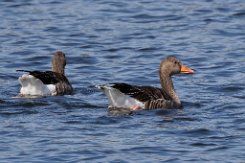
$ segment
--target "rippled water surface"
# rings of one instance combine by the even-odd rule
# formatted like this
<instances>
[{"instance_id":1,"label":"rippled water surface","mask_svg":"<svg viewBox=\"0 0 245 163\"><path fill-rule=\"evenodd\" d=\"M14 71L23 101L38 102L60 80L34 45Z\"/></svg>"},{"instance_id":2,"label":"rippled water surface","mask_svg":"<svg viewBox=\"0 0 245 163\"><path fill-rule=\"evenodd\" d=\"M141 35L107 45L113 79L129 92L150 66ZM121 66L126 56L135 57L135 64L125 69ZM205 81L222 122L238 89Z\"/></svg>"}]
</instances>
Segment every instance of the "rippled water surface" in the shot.
<instances>
[{"instance_id":1,"label":"rippled water surface","mask_svg":"<svg viewBox=\"0 0 245 163\"><path fill-rule=\"evenodd\" d=\"M199 0L195 1L169 0L164 1L142 0L126 1L106 0L59 1L53 0L8 0L0 2L0 53L1 59L0 70L0 162L165 162L245 162L245 46L245 4L243 0ZM175 55L185 64L196 70L196 75L178 75L174 77L174 85L184 105L183 109L139 111L130 115L112 115L107 110L108 101L102 93L96 89L95 85L114 82L125 82L138 85L148 85L160 87L158 73L159 61L169 55ZM34 98L12 98L18 94L20 87L17 79L22 73L16 72L15 69L44 70L49 70L51 65L51 56L58 50L65 52L67 57L66 73L75 90L75 95L69 96Z\"/></svg>"}]
</instances>

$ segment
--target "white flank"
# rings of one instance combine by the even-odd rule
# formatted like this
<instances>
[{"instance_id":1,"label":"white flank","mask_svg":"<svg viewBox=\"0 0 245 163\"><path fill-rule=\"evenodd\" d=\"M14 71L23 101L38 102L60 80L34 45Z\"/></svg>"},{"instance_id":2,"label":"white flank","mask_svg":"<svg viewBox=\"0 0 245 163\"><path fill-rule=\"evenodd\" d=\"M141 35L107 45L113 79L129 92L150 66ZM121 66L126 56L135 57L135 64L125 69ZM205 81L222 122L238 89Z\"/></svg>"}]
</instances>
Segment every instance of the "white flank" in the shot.
<instances>
[{"instance_id":1,"label":"white flank","mask_svg":"<svg viewBox=\"0 0 245 163\"><path fill-rule=\"evenodd\" d=\"M134 106L139 106L140 108L144 108L144 104L141 102L125 94L124 94L118 90L112 87L103 85L105 86L98 86L98 88L100 88L105 93L108 98L109 102L109 106L113 107L117 107L132 108Z\"/></svg>"},{"instance_id":2,"label":"white flank","mask_svg":"<svg viewBox=\"0 0 245 163\"><path fill-rule=\"evenodd\" d=\"M19 81L22 87L21 86L20 93L21 95L25 95L40 96L51 95L55 95L56 93L55 89L55 85L51 84L47 85L43 84L43 82L37 78L34 77L34 76L27 74L25 74L20 77L19 76Z\"/></svg>"}]
</instances>

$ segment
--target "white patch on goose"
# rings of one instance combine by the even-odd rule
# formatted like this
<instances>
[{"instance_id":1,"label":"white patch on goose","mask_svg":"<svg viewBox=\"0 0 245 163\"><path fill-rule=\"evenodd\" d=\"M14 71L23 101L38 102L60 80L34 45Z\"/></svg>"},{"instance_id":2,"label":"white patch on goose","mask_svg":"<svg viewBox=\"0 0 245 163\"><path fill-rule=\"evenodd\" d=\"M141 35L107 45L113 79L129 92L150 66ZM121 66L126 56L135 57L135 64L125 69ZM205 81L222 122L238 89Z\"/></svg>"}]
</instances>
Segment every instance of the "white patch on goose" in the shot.
<instances>
[{"instance_id":1,"label":"white patch on goose","mask_svg":"<svg viewBox=\"0 0 245 163\"><path fill-rule=\"evenodd\" d=\"M104 86L96 86L99 88L105 93L108 98L109 102L109 106L114 107L120 107L131 108L137 106L141 107L139 108L144 108L144 103L137 100L125 94L124 94L118 90L112 87L103 85Z\"/></svg>"},{"instance_id":2,"label":"white patch on goose","mask_svg":"<svg viewBox=\"0 0 245 163\"><path fill-rule=\"evenodd\" d=\"M19 81L21 85L22 86L20 90L20 94L25 95L41 96L50 95L55 95L56 93L55 86L54 84L50 84L46 85L39 79L34 77L34 76L27 74L25 74L20 77L19 76Z\"/></svg>"}]
</instances>

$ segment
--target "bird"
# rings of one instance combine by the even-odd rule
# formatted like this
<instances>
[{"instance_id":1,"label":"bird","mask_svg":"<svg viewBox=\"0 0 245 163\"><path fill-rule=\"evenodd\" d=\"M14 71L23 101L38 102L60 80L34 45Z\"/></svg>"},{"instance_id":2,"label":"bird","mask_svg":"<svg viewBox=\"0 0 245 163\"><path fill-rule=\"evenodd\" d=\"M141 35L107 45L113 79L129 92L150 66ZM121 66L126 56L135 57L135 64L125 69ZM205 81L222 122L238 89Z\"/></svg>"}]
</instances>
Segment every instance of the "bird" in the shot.
<instances>
[{"instance_id":1,"label":"bird","mask_svg":"<svg viewBox=\"0 0 245 163\"><path fill-rule=\"evenodd\" d=\"M22 74L24 75L20 76L18 80L21 85L21 87L19 95L22 96L28 95L33 96L47 96L51 95L54 96L59 95L72 94L73 92L73 88L68 79L66 78L65 73L66 59L65 55L62 51L58 51L53 55L52 62L52 70L50 71L37 71L21 70L17 70L15 71L23 72L27 72L27 74Z\"/></svg>"},{"instance_id":2,"label":"bird","mask_svg":"<svg viewBox=\"0 0 245 163\"><path fill-rule=\"evenodd\" d=\"M181 63L182 62L173 56L169 56L161 61L160 66L159 74L160 78L161 88L154 87L150 86L140 86L132 85L124 83L114 83L96 86L103 91L108 98L109 104L108 109L113 111L117 110L123 110L134 111L144 109L150 110L151 109L158 109L177 108L181 108L182 106L181 102L174 88L172 80L172 75L179 74L193 74L195 70L193 70Z\"/></svg>"}]
</instances>

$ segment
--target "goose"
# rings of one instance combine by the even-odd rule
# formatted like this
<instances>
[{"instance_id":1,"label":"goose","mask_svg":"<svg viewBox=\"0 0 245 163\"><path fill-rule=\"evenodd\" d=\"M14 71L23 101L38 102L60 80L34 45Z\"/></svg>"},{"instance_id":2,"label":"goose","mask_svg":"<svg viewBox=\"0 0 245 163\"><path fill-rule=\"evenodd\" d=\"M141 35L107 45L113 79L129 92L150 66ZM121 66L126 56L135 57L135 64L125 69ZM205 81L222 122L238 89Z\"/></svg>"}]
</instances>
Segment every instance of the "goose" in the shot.
<instances>
[{"instance_id":1,"label":"goose","mask_svg":"<svg viewBox=\"0 0 245 163\"><path fill-rule=\"evenodd\" d=\"M158 88L150 86L140 86L132 85L124 83L115 83L104 85L99 85L98 88L102 90L108 98L109 103L108 110L120 110L127 109L131 110L148 109L152 109L163 108L161 109L170 108L181 108L181 102L174 88L172 80L172 75L179 74L193 74L194 72L193 70L181 63L182 62L173 56L169 56L162 60L160 64L160 69L159 73L161 86L163 88Z\"/></svg>"},{"instance_id":2,"label":"goose","mask_svg":"<svg viewBox=\"0 0 245 163\"><path fill-rule=\"evenodd\" d=\"M17 70L15 71L27 72L27 74L22 74L24 75L20 76L18 80L21 85L20 94L18 95L23 96L27 95L34 96L44 96L53 95L51 96L60 95L71 94L73 93L73 89L71 85L65 75L66 58L64 53L60 51L59 51L54 54L52 61L52 71L37 71L21 70Z\"/></svg>"}]
</instances>

